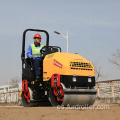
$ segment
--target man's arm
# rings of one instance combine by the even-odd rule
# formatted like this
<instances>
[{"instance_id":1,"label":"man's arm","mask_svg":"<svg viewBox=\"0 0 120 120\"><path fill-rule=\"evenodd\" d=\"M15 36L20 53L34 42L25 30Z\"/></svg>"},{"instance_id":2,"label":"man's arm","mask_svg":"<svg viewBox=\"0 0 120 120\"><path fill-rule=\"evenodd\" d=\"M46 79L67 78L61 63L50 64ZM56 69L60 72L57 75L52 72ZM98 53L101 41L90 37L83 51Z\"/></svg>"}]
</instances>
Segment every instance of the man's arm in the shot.
<instances>
[{"instance_id":1,"label":"man's arm","mask_svg":"<svg viewBox=\"0 0 120 120\"><path fill-rule=\"evenodd\" d=\"M32 58L33 58L31 45L29 45L27 52L27 57Z\"/></svg>"}]
</instances>

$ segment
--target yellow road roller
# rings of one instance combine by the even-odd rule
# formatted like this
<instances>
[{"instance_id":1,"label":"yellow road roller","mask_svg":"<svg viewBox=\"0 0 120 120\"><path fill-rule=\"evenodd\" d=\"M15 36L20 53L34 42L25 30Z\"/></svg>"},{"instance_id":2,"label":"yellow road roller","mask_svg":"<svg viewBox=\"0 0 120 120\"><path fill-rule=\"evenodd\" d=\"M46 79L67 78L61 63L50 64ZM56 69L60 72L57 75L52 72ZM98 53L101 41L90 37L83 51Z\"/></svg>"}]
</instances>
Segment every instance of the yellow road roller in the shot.
<instances>
[{"instance_id":1,"label":"yellow road roller","mask_svg":"<svg viewBox=\"0 0 120 120\"><path fill-rule=\"evenodd\" d=\"M88 105L93 105L94 102L96 97L95 80L95 72L94 67L91 62L79 55L80 54L63 53L60 47L58 46L49 46L49 35L47 31L46 30L32 29L26 29L23 33L22 52L21 56L22 62L22 94L21 94L23 106L25 107L42 106L52 106L65 105L63 106L71 105L69 106L78 105L83 105L81 106ZM35 81L36 79L34 68L32 62L28 59L30 58L25 58L25 43L26 33L29 31L40 32L45 33L46 37L46 44L40 51L41 54L45 53L44 54L42 58L43 60L39 67L42 74L38 81Z\"/></svg>"}]
</instances>

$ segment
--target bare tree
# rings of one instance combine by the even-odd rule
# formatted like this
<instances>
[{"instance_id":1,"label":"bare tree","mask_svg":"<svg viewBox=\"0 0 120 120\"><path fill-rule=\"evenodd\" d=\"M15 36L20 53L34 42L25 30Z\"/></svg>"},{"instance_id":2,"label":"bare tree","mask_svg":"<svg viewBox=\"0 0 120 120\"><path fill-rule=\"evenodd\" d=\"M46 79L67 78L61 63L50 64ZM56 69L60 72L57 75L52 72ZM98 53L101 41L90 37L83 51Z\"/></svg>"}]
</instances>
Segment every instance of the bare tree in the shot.
<instances>
[{"instance_id":1,"label":"bare tree","mask_svg":"<svg viewBox=\"0 0 120 120\"><path fill-rule=\"evenodd\" d=\"M101 66L96 65L98 64L93 64L95 68L95 78L96 82L98 79L102 79L102 78L106 77L101 71Z\"/></svg>"},{"instance_id":2,"label":"bare tree","mask_svg":"<svg viewBox=\"0 0 120 120\"><path fill-rule=\"evenodd\" d=\"M20 79L17 75L16 77L12 78L9 82L10 85L19 87L19 83Z\"/></svg>"},{"instance_id":3,"label":"bare tree","mask_svg":"<svg viewBox=\"0 0 120 120\"><path fill-rule=\"evenodd\" d=\"M112 54L112 58L108 60L111 62L111 63L115 65L119 68L120 68L120 49L117 49L115 53Z\"/></svg>"}]
</instances>

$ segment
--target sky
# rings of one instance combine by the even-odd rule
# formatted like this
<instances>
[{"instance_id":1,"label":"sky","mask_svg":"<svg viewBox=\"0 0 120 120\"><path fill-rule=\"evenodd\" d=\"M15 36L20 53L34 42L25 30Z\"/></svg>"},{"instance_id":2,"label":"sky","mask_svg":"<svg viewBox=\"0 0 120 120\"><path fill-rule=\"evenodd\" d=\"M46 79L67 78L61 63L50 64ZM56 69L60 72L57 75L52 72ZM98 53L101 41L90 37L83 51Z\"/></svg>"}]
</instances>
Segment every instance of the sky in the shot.
<instances>
[{"instance_id":1,"label":"sky","mask_svg":"<svg viewBox=\"0 0 120 120\"><path fill-rule=\"evenodd\" d=\"M24 30L29 29L27 28L39 29L48 31L50 38L50 45L56 46L60 46L62 48L62 52L67 52L67 43L66 39L61 36L54 33L53 31L57 31L66 36L68 29L68 53L78 53L83 57L89 60L93 63L97 65L98 67L101 66L101 71L106 77L100 80L107 80L120 79L119 69L108 61L112 56L115 51L120 48L120 6L120 0L91 0L93 1L87 0L59 0L61 1L55 0L22 0L18 1L14 0L0 0L0 59L0 85L4 85L13 78L17 76L21 78L22 68L21 56L22 48L22 37ZM36 32L29 32L26 36L26 51L29 44L33 43L33 37ZM44 44L46 39L44 34L40 34L42 35L42 43Z\"/></svg>"}]
</instances>

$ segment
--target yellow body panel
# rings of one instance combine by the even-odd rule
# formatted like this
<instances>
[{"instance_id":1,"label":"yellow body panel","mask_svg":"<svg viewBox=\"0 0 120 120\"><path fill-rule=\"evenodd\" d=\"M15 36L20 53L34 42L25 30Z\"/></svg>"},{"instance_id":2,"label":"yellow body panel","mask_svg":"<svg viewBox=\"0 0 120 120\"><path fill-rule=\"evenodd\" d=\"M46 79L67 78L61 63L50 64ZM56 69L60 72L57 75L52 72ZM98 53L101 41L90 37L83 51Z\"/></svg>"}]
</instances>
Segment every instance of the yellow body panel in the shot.
<instances>
[{"instance_id":1,"label":"yellow body panel","mask_svg":"<svg viewBox=\"0 0 120 120\"><path fill-rule=\"evenodd\" d=\"M94 68L90 61L89 61L81 56L77 54L64 53L60 52L55 52L57 53L50 54L45 56L45 57L43 61L43 81L48 81L51 77L53 74L57 73L61 75L72 75L76 74L76 76L89 76L89 75L93 77L95 76Z\"/></svg>"}]
</instances>

